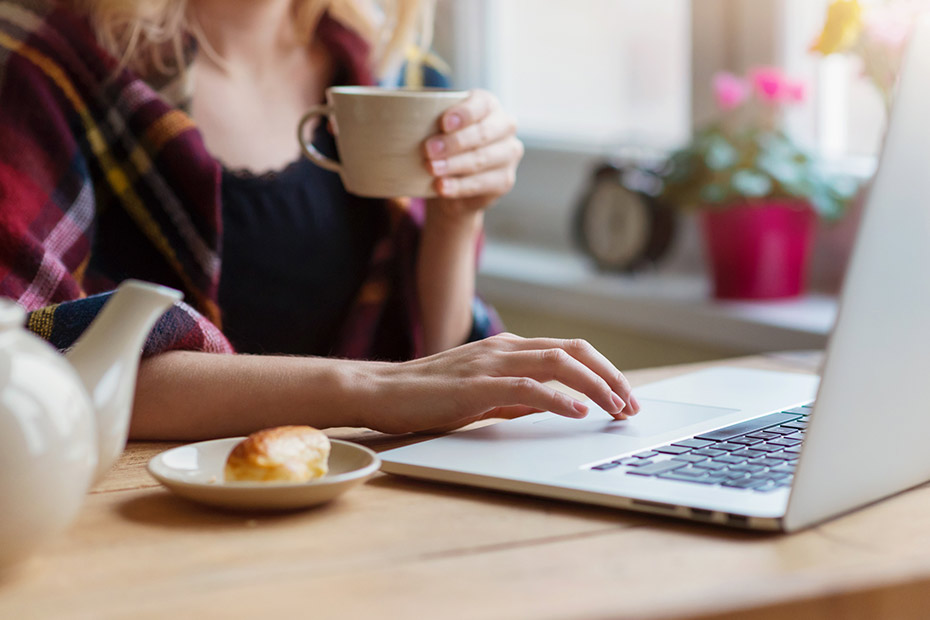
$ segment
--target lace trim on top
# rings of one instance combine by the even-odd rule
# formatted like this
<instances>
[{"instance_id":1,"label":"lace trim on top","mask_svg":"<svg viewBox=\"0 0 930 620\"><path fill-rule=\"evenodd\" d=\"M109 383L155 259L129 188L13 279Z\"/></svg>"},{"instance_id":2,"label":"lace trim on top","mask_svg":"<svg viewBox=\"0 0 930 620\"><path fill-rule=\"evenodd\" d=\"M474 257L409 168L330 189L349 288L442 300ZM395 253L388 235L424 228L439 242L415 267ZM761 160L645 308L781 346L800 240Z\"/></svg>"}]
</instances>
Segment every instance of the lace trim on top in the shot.
<instances>
[{"instance_id":1,"label":"lace trim on top","mask_svg":"<svg viewBox=\"0 0 930 620\"><path fill-rule=\"evenodd\" d=\"M279 169L273 169L261 172L255 171L246 167L231 167L218 159L217 160L225 173L238 179L248 181L260 181L265 182L272 181L291 174L298 168L303 165L306 159L302 153L297 158Z\"/></svg>"}]
</instances>

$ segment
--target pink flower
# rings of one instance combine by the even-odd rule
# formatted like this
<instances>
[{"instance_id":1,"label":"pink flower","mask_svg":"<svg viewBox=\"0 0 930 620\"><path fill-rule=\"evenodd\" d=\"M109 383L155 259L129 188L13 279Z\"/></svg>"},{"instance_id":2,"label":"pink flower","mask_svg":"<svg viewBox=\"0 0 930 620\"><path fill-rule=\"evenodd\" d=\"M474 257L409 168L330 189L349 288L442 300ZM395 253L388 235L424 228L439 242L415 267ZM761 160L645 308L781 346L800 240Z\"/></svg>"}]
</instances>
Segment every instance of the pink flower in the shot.
<instances>
[{"instance_id":1,"label":"pink flower","mask_svg":"<svg viewBox=\"0 0 930 620\"><path fill-rule=\"evenodd\" d=\"M764 102L775 103L780 103L786 99L786 78L781 70L776 67L759 67L751 71L749 77L756 95Z\"/></svg>"},{"instance_id":2,"label":"pink flower","mask_svg":"<svg viewBox=\"0 0 930 620\"><path fill-rule=\"evenodd\" d=\"M783 85L784 95L786 100L793 103L802 103L805 101L807 94L807 87L805 82L801 80L786 80Z\"/></svg>"},{"instance_id":3,"label":"pink flower","mask_svg":"<svg viewBox=\"0 0 930 620\"><path fill-rule=\"evenodd\" d=\"M722 110L730 110L737 107L745 101L749 93L749 86L744 80L728 72L720 72L715 75L713 81L714 90L718 107Z\"/></svg>"}]
</instances>

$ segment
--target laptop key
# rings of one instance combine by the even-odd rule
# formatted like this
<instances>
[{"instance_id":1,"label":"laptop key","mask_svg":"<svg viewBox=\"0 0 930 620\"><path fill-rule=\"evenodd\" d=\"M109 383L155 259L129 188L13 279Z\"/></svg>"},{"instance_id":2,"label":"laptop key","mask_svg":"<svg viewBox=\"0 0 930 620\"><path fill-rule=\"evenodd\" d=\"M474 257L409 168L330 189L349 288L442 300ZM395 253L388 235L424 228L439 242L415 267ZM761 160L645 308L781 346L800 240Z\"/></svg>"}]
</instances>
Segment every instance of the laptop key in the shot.
<instances>
[{"instance_id":1,"label":"laptop key","mask_svg":"<svg viewBox=\"0 0 930 620\"><path fill-rule=\"evenodd\" d=\"M715 457L714 462L720 463L731 464L740 464L746 462L746 459L742 457L737 457L730 455L723 456Z\"/></svg>"},{"instance_id":2,"label":"laptop key","mask_svg":"<svg viewBox=\"0 0 930 620\"><path fill-rule=\"evenodd\" d=\"M592 470L602 471L611 469L621 466L617 463L610 462L602 464L591 467Z\"/></svg>"},{"instance_id":3,"label":"laptop key","mask_svg":"<svg viewBox=\"0 0 930 620\"><path fill-rule=\"evenodd\" d=\"M747 437L752 438L766 440L774 439L778 437L778 435L773 433L763 431L749 434L748 433Z\"/></svg>"},{"instance_id":4,"label":"laptop key","mask_svg":"<svg viewBox=\"0 0 930 620\"><path fill-rule=\"evenodd\" d=\"M719 463L712 461L704 461L706 462L696 463L695 462L694 467L703 469L712 470L719 470L724 469L727 465L724 463Z\"/></svg>"},{"instance_id":5,"label":"laptop key","mask_svg":"<svg viewBox=\"0 0 930 620\"><path fill-rule=\"evenodd\" d=\"M657 453L659 452L651 451L646 451L634 455L634 457L642 459L653 457L659 454Z\"/></svg>"},{"instance_id":6,"label":"laptop key","mask_svg":"<svg viewBox=\"0 0 930 620\"><path fill-rule=\"evenodd\" d=\"M668 473L692 478L701 477L707 475L707 471L702 469L698 469L693 467L684 467Z\"/></svg>"},{"instance_id":7,"label":"laptop key","mask_svg":"<svg viewBox=\"0 0 930 620\"><path fill-rule=\"evenodd\" d=\"M703 480L699 477L684 475L679 475L678 471L673 471L662 474L658 474L657 478L665 480L671 480L692 483L699 483Z\"/></svg>"},{"instance_id":8,"label":"laptop key","mask_svg":"<svg viewBox=\"0 0 930 620\"><path fill-rule=\"evenodd\" d=\"M630 474L646 476L651 476L688 466L688 463L671 460L666 460L630 470L626 473Z\"/></svg>"},{"instance_id":9,"label":"laptop key","mask_svg":"<svg viewBox=\"0 0 930 620\"><path fill-rule=\"evenodd\" d=\"M797 429L787 428L779 426L766 429L766 432L785 436L787 435L791 435L797 432Z\"/></svg>"},{"instance_id":10,"label":"laptop key","mask_svg":"<svg viewBox=\"0 0 930 620\"><path fill-rule=\"evenodd\" d=\"M670 445L675 446L679 446L696 449L707 447L712 445L717 442L707 440L695 439L692 438L674 442Z\"/></svg>"},{"instance_id":11,"label":"laptop key","mask_svg":"<svg viewBox=\"0 0 930 620\"><path fill-rule=\"evenodd\" d=\"M765 470L764 466L748 464L741 465L732 465L729 470L736 471L741 471L749 473L756 473L761 472Z\"/></svg>"},{"instance_id":12,"label":"laptop key","mask_svg":"<svg viewBox=\"0 0 930 620\"><path fill-rule=\"evenodd\" d=\"M803 431L798 431L796 432L788 435L784 435L784 437L790 439L794 439L803 441L803 440L805 436L805 432Z\"/></svg>"},{"instance_id":13,"label":"laptop key","mask_svg":"<svg viewBox=\"0 0 930 620\"><path fill-rule=\"evenodd\" d=\"M731 456L738 457L743 457L748 459L760 457L765 455L765 452L751 449L747 449L740 451L731 453Z\"/></svg>"},{"instance_id":14,"label":"laptop key","mask_svg":"<svg viewBox=\"0 0 930 620\"><path fill-rule=\"evenodd\" d=\"M737 443L725 442L720 442L713 445L711 449L715 449L729 451L735 451L745 449L747 445Z\"/></svg>"},{"instance_id":15,"label":"laptop key","mask_svg":"<svg viewBox=\"0 0 930 620\"><path fill-rule=\"evenodd\" d=\"M695 436L699 439L705 439L717 441L722 441L764 429L773 426L778 426L797 419L799 416L792 414L774 413L719 429Z\"/></svg>"},{"instance_id":16,"label":"laptop key","mask_svg":"<svg viewBox=\"0 0 930 620\"><path fill-rule=\"evenodd\" d=\"M750 474L748 472L740 471L730 469L725 471L717 472L713 472L716 473L722 474L728 479L733 479L748 478Z\"/></svg>"},{"instance_id":17,"label":"laptop key","mask_svg":"<svg viewBox=\"0 0 930 620\"><path fill-rule=\"evenodd\" d=\"M655 449L655 451L660 453L667 454L677 455L687 453L693 449L687 447L675 446L670 445L668 446L663 446Z\"/></svg>"},{"instance_id":18,"label":"laptop key","mask_svg":"<svg viewBox=\"0 0 930 620\"><path fill-rule=\"evenodd\" d=\"M791 446L800 444L802 441L798 439L791 439L786 436L782 436L777 439L768 440L767 445Z\"/></svg>"},{"instance_id":19,"label":"laptop key","mask_svg":"<svg viewBox=\"0 0 930 620\"><path fill-rule=\"evenodd\" d=\"M778 473L793 473L795 470L795 466L787 463L783 463L773 468L772 467L770 471Z\"/></svg>"},{"instance_id":20,"label":"laptop key","mask_svg":"<svg viewBox=\"0 0 930 620\"><path fill-rule=\"evenodd\" d=\"M680 455L672 456L673 460L683 461L692 463L696 463L708 460L709 457L700 455L688 454L684 454Z\"/></svg>"},{"instance_id":21,"label":"laptop key","mask_svg":"<svg viewBox=\"0 0 930 620\"><path fill-rule=\"evenodd\" d=\"M637 459L627 464L628 467L643 467L654 463L653 459Z\"/></svg>"},{"instance_id":22,"label":"laptop key","mask_svg":"<svg viewBox=\"0 0 930 620\"><path fill-rule=\"evenodd\" d=\"M801 406L797 407L784 411L784 413L795 414L799 414L806 415L810 413L810 405Z\"/></svg>"},{"instance_id":23,"label":"laptop key","mask_svg":"<svg viewBox=\"0 0 930 620\"><path fill-rule=\"evenodd\" d=\"M683 482L703 484L711 485L716 484L722 481L722 479L718 477L712 476L692 477L679 475L677 471L673 471L665 474L661 474L657 477L661 479L680 481Z\"/></svg>"},{"instance_id":24,"label":"laptop key","mask_svg":"<svg viewBox=\"0 0 930 620\"><path fill-rule=\"evenodd\" d=\"M728 440L727 443L740 444L745 446L749 446L760 443L764 440L752 438L745 436L733 438Z\"/></svg>"},{"instance_id":25,"label":"laptop key","mask_svg":"<svg viewBox=\"0 0 930 620\"><path fill-rule=\"evenodd\" d=\"M790 428L799 430L806 429L808 425L807 421L796 420L798 421L788 423L783 425L786 428Z\"/></svg>"},{"instance_id":26,"label":"laptop key","mask_svg":"<svg viewBox=\"0 0 930 620\"><path fill-rule=\"evenodd\" d=\"M754 480L750 478L739 478L741 479L729 480L720 483L725 487L744 489L748 489L765 484L768 481L762 480Z\"/></svg>"},{"instance_id":27,"label":"laptop key","mask_svg":"<svg viewBox=\"0 0 930 620\"><path fill-rule=\"evenodd\" d=\"M727 451L713 449L709 448L694 450L693 454L704 456L713 457L725 455Z\"/></svg>"},{"instance_id":28,"label":"laptop key","mask_svg":"<svg viewBox=\"0 0 930 620\"><path fill-rule=\"evenodd\" d=\"M772 445L766 444L760 444L752 447L753 450L757 451L770 452L777 452L782 450L785 446Z\"/></svg>"},{"instance_id":29,"label":"laptop key","mask_svg":"<svg viewBox=\"0 0 930 620\"><path fill-rule=\"evenodd\" d=\"M782 451L778 452L774 452L766 454L764 458L776 459L784 461L795 459L798 455L795 453L789 453Z\"/></svg>"},{"instance_id":30,"label":"laptop key","mask_svg":"<svg viewBox=\"0 0 930 620\"><path fill-rule=\"evenodd\" d=\"M750 461L750 464L755 465L761 465L767 467L773 467L781 465L782 461L776 459L772 459L764 457Z\"/></svg>"}]
</instances>

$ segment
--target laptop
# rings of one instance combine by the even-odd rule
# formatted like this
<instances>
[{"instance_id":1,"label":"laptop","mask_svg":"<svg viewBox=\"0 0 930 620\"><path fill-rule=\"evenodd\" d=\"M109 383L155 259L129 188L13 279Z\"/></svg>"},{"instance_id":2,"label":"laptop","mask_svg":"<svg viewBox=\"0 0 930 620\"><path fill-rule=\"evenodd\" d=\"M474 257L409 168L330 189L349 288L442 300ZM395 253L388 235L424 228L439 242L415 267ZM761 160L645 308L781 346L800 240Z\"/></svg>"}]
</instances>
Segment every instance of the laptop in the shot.
<instances>
[{"instance_id":1,"label":"laptop","mask_svg":"<svg viewBox=\"0 0 930 620\"><path fill-rule=\"evenodd\" d=\"M590 401L588 418L576 421L545 412L453 434L382 453L383 471L394 474L679 517L709 523L755 529L793 531L824 521L930 480L930 145L930 18L916 28L904 66L879 168L869 195L820 379L807 375L724 367L695 372L635 389L642 413L626 421L616 421Z\"/></svg>"}]
</instances>

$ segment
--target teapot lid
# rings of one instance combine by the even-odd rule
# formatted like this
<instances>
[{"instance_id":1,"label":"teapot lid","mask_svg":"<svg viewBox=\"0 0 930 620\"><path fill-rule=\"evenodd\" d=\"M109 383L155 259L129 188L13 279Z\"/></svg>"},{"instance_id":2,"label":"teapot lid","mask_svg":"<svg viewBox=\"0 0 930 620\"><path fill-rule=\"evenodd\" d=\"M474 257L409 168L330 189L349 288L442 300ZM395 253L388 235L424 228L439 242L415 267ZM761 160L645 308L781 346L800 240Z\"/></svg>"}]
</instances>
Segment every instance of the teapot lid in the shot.
<instances>
[{"instance_id":1,"label":"teapot lid","mask_svg":"<svg viewBox=\"0 0 930 620\"><path fill-rule=\"evenodd\" d=\"M8 299L0 298L0 330L4 330L12 328L18 328L23 326L25 322L25 311L19 305Z\"/></svg>"}]
</instances>

